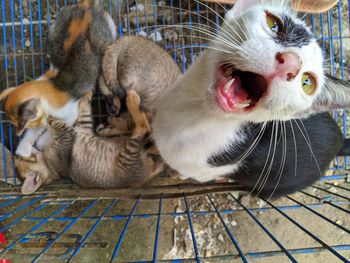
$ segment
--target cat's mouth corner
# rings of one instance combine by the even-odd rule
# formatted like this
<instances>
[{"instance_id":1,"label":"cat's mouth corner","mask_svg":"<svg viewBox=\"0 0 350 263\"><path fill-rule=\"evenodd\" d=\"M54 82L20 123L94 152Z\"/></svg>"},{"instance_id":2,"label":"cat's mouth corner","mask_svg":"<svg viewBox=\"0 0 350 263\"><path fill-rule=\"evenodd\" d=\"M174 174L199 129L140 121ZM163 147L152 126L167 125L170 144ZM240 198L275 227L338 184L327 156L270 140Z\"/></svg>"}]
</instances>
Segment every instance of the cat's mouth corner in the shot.
<instances>
[{"instance_id":1,"label":"cat's mouth corner","mask_svg":"<svg viewBox=\"0 0 350 263\"><path fill-rule=\"evenodd\" d=\"M218 103L224 111L229 112L240 112L249 111L255 108L257 104L264 95L267 89L268 85L267 80L263 76L256 73L252 72L237 70L233 65L225 64L220 64L216 70L216 80L215 84L216 96Z\"/></svg>"}]
</instances>

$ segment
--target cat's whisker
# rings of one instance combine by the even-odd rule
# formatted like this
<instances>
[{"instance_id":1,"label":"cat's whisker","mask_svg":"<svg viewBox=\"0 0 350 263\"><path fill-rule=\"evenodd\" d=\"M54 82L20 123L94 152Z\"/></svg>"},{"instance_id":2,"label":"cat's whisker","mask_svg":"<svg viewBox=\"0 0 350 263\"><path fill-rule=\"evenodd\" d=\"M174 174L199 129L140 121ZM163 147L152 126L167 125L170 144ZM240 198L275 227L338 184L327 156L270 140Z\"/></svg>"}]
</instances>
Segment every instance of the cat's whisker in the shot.
<instances>
[{"instance_id":1,"label":"cat's whisker","mask_svg":"<svg viewBox=\"0 0 350 263\"><path fill-rule=\"evenodd\" d=\"M310 140L307 139L304 133L300 127L297 121L295 120L297 119L293 119L301 133L310 151L317 166L317 168L319 172L320 176L322 176L322 173L320 168L316 157L311 146ZM301 120L300 117L299 119Z\"/></svg>"},{"instance_id":2,"label":"cat's whisker","mask_svg":"<svg viewBox=\"0 0 350 263\"><path fill-rule=\"evenodd\" d=\"M211 39L207 38L202 38L209 41L221 44L225 44L227 47L235 49L238 49L245 53L248 53L240 47L237 43L233 42L230 41L233 39L227 39L212 32L204 28L197 27L192 25L187 27L186 26L188 25L184 25L180 26L176 25L178 27L186 28L197 31L197 32L208 35L208 36L212 37ZM182 36L191 36L189 35L183 35L182 33Z\"/></svg>"},{"instance_id":3,"label":"cat's whisker","mask_svg":"<svg viewBox=\"0 0 350 263\"><path fill-rule=\"evenodd\" d=\"M175 27L182 29L187 29L191 30L196 29L198 32L207 34L207 35L217 39L221 40L227 44L233 42L232 48L241 50L244 53L248 53L238 45L240 43L235 39L233 38L231 32L224 29L224 28L213 21L202 15L198 15L203 19L211 23L213 26L206 25L209 29L203 29L203 24L194 22L188 23L184 23L175 25L157 26L150 26L147 28L154 28L153 32L168 28ZM229 29L243 41L243 40L230 24L226 22L222 16L212 8L208 7L210 9L222 20L224 21L224 23L229 25ZM196 12L181 8L175 7L171 7L176 10L185 11L198 16ZM217 34L218 30L227 38L222 37ZM196 1L200 4L206 7L208 6L202 3L198 1ZM234 22L240 27L239 23L236 21ZM196 28L195 28L195 24L200 25ZM134 33L138 32L137 30L133 30ZM213 29L214 33L209 30ZM245 34L244 30L242 29L243 34ZM171 6L164 6L169 7ZM153 5L148 5L151 6Z\"/></svg>"},{"instance_id":4,"label":"cat's whisker","mask_svg":"<svg viewBox=\"0 0 350 263\"><path fill-rule=\"evenodd\" d=\"M259 184L261 185L263 182L260 183L261 179L263 181L265 181L265 170L270 156L272 145L272 141L274 137L275 136L271 136L269 147L266 159L262 170L254 186L250 192L249 192L248 196L251 196L252 194L258 186L260 190L260 188ZM275 121L272 121L272 134L274 133L275 127ZM254 195L257 196L258 194Z\"/></svg>"},{"instance_id":5,"label":"cat's whisker","mask_svg":"<svg viewBox=\"0 0 350 263\"><path fill-rule=\"evenodd\" d=\"M271 199L276 191L280 181L282 177L286 159L287 151L287 146L286 129L285 122L281 122L281 124L283 124L281 131L281 136L283 140L282 149L282 159L280 167L277 173L278 177L278 179L274 188L272 192L267 200L268 201Z\"/></svg>"},{"instance_id":6,"label":"cat's whisker","mask_svg":"<svg viewBox=\"0 0 350 263\"><path fill-rule=\"evenodd\" d=\"M193 48L200 48L197 46L187 46L183 47L179 47L172 49L168 51L167 52L167 53L171 53L178 50L183 50ZM219 49L211 47L201 47L201 48L213 50L226 53L228 54L232 54L232 53L226 50Z\"/></svg>"},{"instance_id":7,"label":"cat's whisker","mask_svg":"<svg viewBox=\"0 0 350 263\"><path fill-rule=\"evenodd\" d=\"M259 191L256 196L258 196L264 188L266 184L271 173L273 164L274 162L276 150L277 146L278 138L279 127L280 121L276 120L276 126L274 140L274 146L270 163L267 171L265 177L264 175L264 180L260 187Z\"/></svg>"},{"instance_id":8,"label":"cat's whisker","mask_svg":"<svg viewBox=\"0 0 350 263\"><path fill-rule=\"evenodd\" d=\"M296 122L299 118L300 122L300 124L301 124L304 131L307 139L308 139L308 141L310 144L311 146L311 141L308 133L302 120L298 114L297 117Z\"/></svg>"},{"instance_id":9,"label":"cat's whisker","mask_svg":"<svg viewBox=\"0 0 350 263\"><path fill-rule=\"evenodd\" d=\"M298 158L297 151L297 147L295 134L294 129L292 123L292 122L290 119L289 121L292 133L294 143L295 153L295 177L297 176L297 160L298 162L297 156Z\"/></svg>"},{"instance_id":10,"label":"cat's whisker","mask_svg":"<svg viewBox=\"0 0 350 263\"><path fill-rule=\"evenodd\" d=\"M196 2L206 7L207 9L208 7L208 10L212 12L220 18L222 19L223 23L229 27L232 31L234 33L239 37L242 42L244 42L244 41L235 29L217 12L212 8L207 5L206 5L198 0L193 0ZM243 33L244 34L245 34L244 31L236 20L234 18L234 22L239 26ZM225 11L227 10L225 9L224 9ZM247 37L246 34L245 37Z\"/></svg>"},{"instance_id":11,"label":"cat's whisker","mask_svg":"<svg viewBox=\"0 0 350 263\"><path fill-rule=\"evenodd\" d=\"M236 43L236 40L230 37L231 36L230 32L226 30L215 22L202 15L199 15L200 17L214 25L216 27L210 27L215 30L215 35L219 29L220 31L220 32L225 34L228 38ZM228 25L230 30L236 35L243 41L243 40L230 24L226 22L224 18L217 12L213 9L201 2L197 0L196 1L196 2L212 11L215 14L223 21L223 23ZM164 6L166 7L170 7L176 10L189 12L191 14L198 16L196 12L185 9L174 7L168 6ZM192 22L193 23L187 23L190 25L189 29L191 30L191 25L195 24L197 24ZM183 23L179 25L180 29L185 23ZM237 21L234 22L240 27L239 23L237 23ZM203 26L204 25L200 23L196 23L199 25ZM241 27L243 34L245 34L243 29ZM158 26L157 28L163 28ZM227 11L226 8L225 11Z\"/></svg>"},{"instance_id":12,"label":"cat's whisker","mask_svg":"<svg viewBox=\"0 0 350 263\"><path fill-rule=\"evenodd\" d=\"M267 122L263 122L260 128L260 130L259 134L255 140L251 145L250 147L251 149L249 152L249 154L254 150L260 141L265 131L267 124ZM252 193L257 185L259 181L260 180L258 180L252 190L248 193L247 198L248 196L248 201L251 198L252 194ZM248 151L249 150L245 151L248 152ZM254 148L253 146L254 144Z\"/></svg>"}]
</instances>

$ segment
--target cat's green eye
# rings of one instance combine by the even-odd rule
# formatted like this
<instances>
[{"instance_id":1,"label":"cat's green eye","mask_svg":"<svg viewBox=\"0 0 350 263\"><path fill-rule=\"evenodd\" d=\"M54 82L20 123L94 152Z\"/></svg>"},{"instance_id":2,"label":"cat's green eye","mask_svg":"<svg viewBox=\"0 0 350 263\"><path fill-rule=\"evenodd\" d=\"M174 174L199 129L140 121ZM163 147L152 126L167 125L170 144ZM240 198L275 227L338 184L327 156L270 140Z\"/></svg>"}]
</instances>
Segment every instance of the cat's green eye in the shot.
<instances>
[{"instance_id":1,"label":"cat's green eye","mask_svg":"<svg viewBox=\"0 0 350 263\"><path fill-rule=\"evenodd\" d=\"M272 30L271 31L277 34L283 31L283 25L281 19L270 13L266 11L266 19L268 27Z\"/></svg>"},{"instance_id":2,"label":"cat's green eye","mask_svg":"<svg viewBox=\"0 0 350 263\"><path fill-rule=\"evenodd\" d=\"M309 95L311 95L315 92L316 88L316 81L314 77L309 73L304 73L302 76L302 87L305 93Z\"/></svg>"}]
</instances>

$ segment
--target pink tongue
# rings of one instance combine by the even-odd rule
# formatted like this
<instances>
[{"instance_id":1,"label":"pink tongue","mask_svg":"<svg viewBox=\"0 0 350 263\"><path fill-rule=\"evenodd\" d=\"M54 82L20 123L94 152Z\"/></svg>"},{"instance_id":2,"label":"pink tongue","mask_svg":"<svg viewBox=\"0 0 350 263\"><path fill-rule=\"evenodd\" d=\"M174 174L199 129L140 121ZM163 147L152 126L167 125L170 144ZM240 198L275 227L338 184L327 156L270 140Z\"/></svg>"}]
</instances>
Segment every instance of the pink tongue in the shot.
<instances>
[{"instance_id":1,"label":"pink tongue","mask_svg":"<svg viewBox=\"0 0 350 263\"><path fill-rule=\"evenodd\" d=\"M234 76L231 78L236 80L231 84L231 85L229 89L230 92L228 93L230 94L229 98L225 92L222 92L224 96L228 99L230 99L230 98L236 103L240 103L246 101L248 98L248 93L242 86L242 84L239 76ZM224 91L225 87L225 86L231 79L230 77L230 79L222 83L222 91Z\"/></svg>"},{"instance_id":2,"label":"pink tongue","mask_svg":"<svg viewBox=\"0 0 350 263\"><path fill-rule=\"evenodd\" d=\"M233 98L235 102L243 102L247 100L249 95L248 94L248 93L242 86L241 80L240 80L239 76L233 76L234 79L235 77L235 82L229 87L233 89L234 98Z\"/></svg>"}]
</instances>

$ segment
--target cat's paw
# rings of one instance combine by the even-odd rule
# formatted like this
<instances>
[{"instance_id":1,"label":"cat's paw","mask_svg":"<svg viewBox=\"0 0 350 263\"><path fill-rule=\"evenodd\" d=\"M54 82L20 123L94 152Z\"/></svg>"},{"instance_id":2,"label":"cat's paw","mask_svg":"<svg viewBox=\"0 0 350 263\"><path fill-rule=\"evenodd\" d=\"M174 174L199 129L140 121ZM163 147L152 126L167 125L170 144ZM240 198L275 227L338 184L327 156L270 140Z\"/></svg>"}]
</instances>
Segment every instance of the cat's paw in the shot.
<instances>
[{"instance_id":1,"label":"cat's paw","mask_svg":"<svg viewBox=\"0 0 350 263\"><path fill-rule=\"evenodd\" d=\"M33 148L33 146L32 144L28 142L23 142L22 140L18 146L15 153L17 155L24 158L29 158L31 156Z\"/></svg>"},{"instance_id":2,"label":"cat's paw","mask_svg":"<svg viewBox=\"0 0 350 263\"><path fill-rule=\"evenodd\" d=\"M90 91L86 93L81 99L82 102L88 103L90 104L91 103L94 92L92 91Z\"/></svg>"},{"instance_id":3,"label":"cat's paw","mask_svg":"<svg viewBox=\"0 0 350 263\"><path fill-rule=\"evenodd\" d=\"M101 123L101 124L96 127L96 134L99 136L103 137L107 136L105 134L106 129L110 129L108 127Z\"/></svg>"},{"instance_id":4,"label":"cat's paw","mask_svg":"<svg viewBox=\"0 0 350 263\"><path fill-rule=\"evenodd\" d=\"M140 98L136 91L132 90L130 90L129 92L128 90L126 101L128 108L129 111L135 124L135 129L133 133L134 135L138 136L142 136L146 134L151 132L151 128L146 115L145 112L141 111L140 108Z\"/></svg>"},{"instance_id":5,"label":"cat's paw","mask_svg":"<svg viewBox=\"0 0 350 263\"><path fill-rule=\"evenodd\" d=\"M129 111L139 111L140 104L141 100L139 96L135 90L129 90L127 93L126 103L128 107Z\"/></svg>"},{"instance_id":6,"label":"cat's paw","mask_svg":"<svg viewBox=\"0 0 350 263\"><path fill-rule=\"evenodd\" d=\"M96 129L96 134L101 137L112 137L117 136L128 135L129 134L128 130L122 129L117 128L119 127L107 126L100 124Z\"/></svg>"},{"instance_id":7,"label":"cat's paw","mask_svg":"<svg viewBox=\"0 0 350 263\"><path fill-rule=\"evenodd\" d=\"M54 130L59 130L63 128L64 126L65 128L65 123L64 123L59 120L55 118L49 117L47 121L49 127Z\"/></svg>"}]
</instances>

